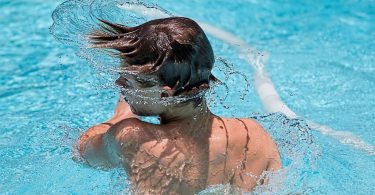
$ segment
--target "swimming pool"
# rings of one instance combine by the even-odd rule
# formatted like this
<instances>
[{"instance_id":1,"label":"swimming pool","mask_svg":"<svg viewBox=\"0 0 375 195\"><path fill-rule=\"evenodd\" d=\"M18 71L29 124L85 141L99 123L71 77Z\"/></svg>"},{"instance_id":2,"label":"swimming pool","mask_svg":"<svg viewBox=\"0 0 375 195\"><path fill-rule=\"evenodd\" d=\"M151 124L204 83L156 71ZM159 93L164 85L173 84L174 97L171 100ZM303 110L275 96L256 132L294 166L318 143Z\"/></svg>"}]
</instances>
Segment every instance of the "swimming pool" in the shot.
<instances>
[{"instance_id":1,"label":"swimming pool","mask_svg":"<svg viewBox=\"0 0 375 195\"><path fill-rule=\"evenodd\" d=\"M126 189L125 175L119 170L108 172L95 170L76 163L72 159L72 146L79 134L89 126L107 119L112 113L117 94L114 88L106 85L108 81L99 77L106 73L98 71L81 58L76 56L74 47L58 43L50 34L48 29L52 24L51 14L60 2L36 0L30 1L5 1L0 2L0 27L0 44L0 106L1 125L0 132L0 152L1 158L0 193L19 194L51 193L58 194L72 193L79 194L118 193ZM304 2L294 1L284 2L245 0L233 2L225 1L181 1L177 3L170 0L158 2L159 6L173 14L185 16L216 26L237 36L251 46L269 55L265 67L282 100L303 119L325 125L337 131L348 131L371 146L375 145L374 127L375 123L375 38L375 5L370 1L320 2ZM341 194L372 194L375 190L375 155L345 143L346 136L336 138L312 129L307 137L313 144L299 139L300 127L305 128L305 121L288 120L280 114L268 115L257 93L253 79L254 69L238 56L238 50L210 35L216 56L224 59L249 78L250 88L244 100L240 100L237 90L222 103L229 105L228 109L212 105L214 113L230 116L252 116L261 121L284 150L283 165L288 168L286 186L280 193ZM238 75L227 80L228 86L239 85L238 89L244 90L246 84ZM215 73L222 78L226 77L216 68ZM298 141L295 148L290 141ZM219 67L225 62L217 60ZM309 159L300 158L304 153Z\"/></svg>"}]
</instances>

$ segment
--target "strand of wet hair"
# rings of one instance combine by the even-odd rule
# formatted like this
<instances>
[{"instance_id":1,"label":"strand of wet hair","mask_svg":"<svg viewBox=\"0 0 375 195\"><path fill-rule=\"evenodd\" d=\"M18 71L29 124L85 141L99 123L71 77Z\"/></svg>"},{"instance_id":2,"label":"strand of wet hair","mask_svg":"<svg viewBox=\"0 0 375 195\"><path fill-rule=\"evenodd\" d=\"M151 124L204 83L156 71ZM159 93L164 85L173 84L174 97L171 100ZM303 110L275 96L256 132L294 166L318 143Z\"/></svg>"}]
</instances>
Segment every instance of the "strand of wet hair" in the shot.
<instances>
[{"instance_id":1,"label":"strand of wet hair","mask_svg":"<svg viewBox=\"0 0 375 195\"><path fill-rule=\"evenodd\" d=\"M223 172L224 170L224 175L226 175L227 160L228 156L229 139L228 131L224 121L221 117L217 117L222 123L224 127L226 134L226 142L225 157L224 168Z\"/></svg>"},{"instance_id":2,"label":"strand of wet hair","mask_svg":"<svg viewBox=\"0 0 375 195\"><path fill-rule=\"evenodd\" d=\"M249 151L248 145L250 141L249 130L247 126L244 121L238 118L234 118L239 121L243 124L246 131L246 144L244 150L244 160L242 162L243 166L242 169L244 170L246 169L247 155L248 149Z\"/></svg>"}]
</instances>

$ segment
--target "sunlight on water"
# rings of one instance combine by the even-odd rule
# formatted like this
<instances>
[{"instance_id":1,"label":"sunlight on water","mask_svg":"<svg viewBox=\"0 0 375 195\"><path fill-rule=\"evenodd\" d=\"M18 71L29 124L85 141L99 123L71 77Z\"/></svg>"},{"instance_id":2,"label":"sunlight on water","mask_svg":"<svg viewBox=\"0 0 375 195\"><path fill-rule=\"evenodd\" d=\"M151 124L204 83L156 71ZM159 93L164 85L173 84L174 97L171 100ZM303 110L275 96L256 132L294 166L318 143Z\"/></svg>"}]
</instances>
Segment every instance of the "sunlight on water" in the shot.
<instances>
[{"instance_id":1,"label":"sunlight on water","mask_svg":"<svg viewBox=\"0 0 375 195\"><path fill-rule=\"evenodd\" d=\"M54 23L50 30L54 37L58 40L75 48L78 56L85 59L97 72L97 76L100 81L98 89L116 89L114 83L121 71L119 68L120 60L112 56L110 52L104 52L90 47L87 37L87 34L98 28L98 18L102 18L112 22L124 24L130 26L138 25L144 23L148 19L131 12L126 11L119 7L129 4L138 4L152 9L156 9L170 16L172 15L155 4L136 1L106 1L102 0L92 1L68 1L57 7L53 14ZM279 114L262 115L261 113L247 116L260 122L269 132L278 145L282 159L283 169L279 171L275 172L266 173L259 178L253 178L259 182L262 178L269 177L269 185L259 186L255 189L255 193L270 192L280 193L284 194L301 192L302 193L314 191L314 186L306 186L306 182L314 173L314 163L319 155L319 149L315 143L310 130L307 125L303 120L295 119L289 119L283 115ZM211 87L206 91L202 91L191 96L172 97L162 98L152 98L156 105L161 102L165 105L172 103L179 103L188 100L197 96L206 95L209 105L212 110L224 110L224 112L231 109L231 103L243 101L248 93L252 84L246 76L235 69L231 62L221 57L217 57L213 72L214 72L221 82L211 83ZM129 187L126 175L120 170L111 171L112 191L125 193ZM65 134L62 143L66 144L61 147L63 151L72 146L78 135L79 130L67 127L63 127ZM223 185L210 188L202 192L204 194L212 194L226 192L229 194L233 192L229 186ZM123 90L118 90L125 94L130 94L137 97L137 101L143 102L149 97L144 97L141 90ZM241 90L229 87L234 83L242 86ZM216 39L215 42L221 42Z\"/></svg>"}]
</instances>

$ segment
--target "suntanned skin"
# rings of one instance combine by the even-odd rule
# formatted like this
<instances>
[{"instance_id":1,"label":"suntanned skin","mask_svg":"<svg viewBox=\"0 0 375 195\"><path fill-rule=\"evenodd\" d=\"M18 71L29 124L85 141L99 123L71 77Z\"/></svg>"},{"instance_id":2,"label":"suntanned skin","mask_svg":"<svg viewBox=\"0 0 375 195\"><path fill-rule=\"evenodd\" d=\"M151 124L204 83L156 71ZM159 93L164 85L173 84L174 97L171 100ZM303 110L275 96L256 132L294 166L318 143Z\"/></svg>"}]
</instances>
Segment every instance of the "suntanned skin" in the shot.
<instances>
[{"instance_id":1,"label":"suntanned skin","mask_svg":"<svg viewBox=\"0 0 375 195\"><path fill-rule=\"evenodd\" d=\"M78 144L82 157L92 166L109 168L123 166L131 178L134 190L138 194L194 194L212 185L229 183L233 186L245 191L250 191L256 186L259 176L265 171L280 169L281 165L278 149L268 133L254 120L243 118L222 118L211 113L204 100L196 107L191 104L169 108L160 112L161 124L157 125L141 121L132 111L140 112L144 109L156 109L149 106L131 105L123 101L119 101L116 107L114 116L106 122L89 128L81 137Z\"/></svg>"}]
</instances>

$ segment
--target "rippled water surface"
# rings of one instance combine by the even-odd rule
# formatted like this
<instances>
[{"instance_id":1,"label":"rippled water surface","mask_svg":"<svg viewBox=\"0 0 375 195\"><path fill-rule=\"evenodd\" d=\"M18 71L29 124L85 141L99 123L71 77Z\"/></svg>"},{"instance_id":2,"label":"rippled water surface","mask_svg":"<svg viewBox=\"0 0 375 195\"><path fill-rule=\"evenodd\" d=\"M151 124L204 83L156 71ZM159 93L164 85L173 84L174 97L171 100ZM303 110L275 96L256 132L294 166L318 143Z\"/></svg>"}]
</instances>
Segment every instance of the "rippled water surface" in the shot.
<instances>
[{"instance_id":1,"label":"rippled water surface","mask_svg":"<svg viewBox=\"0 0 375 195\"><path fill-rule=\"evenodd\" d=\"M219 85L210 105L213 112L220 115L256 118L269 131L279 146L283 162L283 188L277 193L346 194L372 194L375 190L375 156L347 145L343 145L339 141L308 128L304 119L312 120L337 130L351 132L374 147L375 143L374 129L375 123L375 4L370 1L322 1L308 2L292 1L286 2L249 0L233 1L192 1L184 0L177 2L169 0L157 2L159 6L171 14L185 16L215 25L236 35L252 46L269 55L266 68L281 97L302 119L289 120L280 114L266 114L254 88L252 77L253 71L249 64L239 58L235 49L211 36L209 38L218 59L214 73L228 84L229 91ZM72 146L79 135L91 125L104 121L111 116L118 94L117 89L112 85L113 77L104 67L92 65L85 59L94 59L98 62L107 63L105 56L97 57L95 52L79 49L84 40L74 36L73 44L62 44L55 40L49 31L52 21L51 14L62 1L22 0L1 0L0 5L0 119L0 167L0 193L16 194L51 193L55 194L76 193L90 194L127 192L128 184L122 170L106 171L95 170L74 162ZM88 31L87 23L82 22L88 14L85 1L71 1L71 6L60 12L59 19L78 28L57 29L70 35ZM108 13L109 6L98 6L108 1L96 0L90 11L96 16L107 17L119 20L134 17L118 10ZM231 74L230 78L225 79L225 71L234 71L224 63L231 64L235 70L244 74L249 79L249 87L240 74ZM123 22L133 25L147 19L136 16L133 20ZM222 192L222 185L205 192ZM221 102L217 95L225 96L228 92L228 97ZM245 90L246 95L243 101L240 97ZM71 22L63 20L73 15Z\"/></svg>"}]
</instances>

